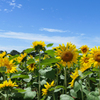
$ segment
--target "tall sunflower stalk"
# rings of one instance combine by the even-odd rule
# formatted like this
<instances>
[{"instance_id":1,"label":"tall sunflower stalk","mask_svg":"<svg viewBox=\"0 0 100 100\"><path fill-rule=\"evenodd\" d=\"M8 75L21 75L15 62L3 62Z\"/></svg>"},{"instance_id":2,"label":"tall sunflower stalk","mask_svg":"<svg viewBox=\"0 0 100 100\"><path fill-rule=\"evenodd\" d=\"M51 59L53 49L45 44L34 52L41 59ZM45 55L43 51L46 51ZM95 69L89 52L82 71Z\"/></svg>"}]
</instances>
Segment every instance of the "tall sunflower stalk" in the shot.
<instances>
[{"instance_id":1,"label":"tall sunflower stalk","mask_svg":"<svg viewBox=\"0 0 100 100\"><path fill-rule=\"evenodd\" d=\"M39 81L38 79L39 85L38 96L38 100L40 100L41 96L40 98L40 90L41 86L40 81L40 72L39 75ZM39 52L39 71L40 69L40 59L41 61L40 53L40 49Z\"/></svg>"},{"instance_id":2,"label":"tall sunflower stalk","mask_svg":"<svg viewBox=\"0 0 100 100\"><path fill-rule=\"evenodd\" d=\"M65 95L67 91L67 77L66 73L67 75L66 68L65 66L64 69L64 77L65 75L64 79L65 91Z\"/></svg>"},{"instance_id":3,"label":"tall sunflower stalk","mask_svg":"<svg viewBox=\"0 0 100 100\"><path fill-rule=\"evenodd\" d=\"M57 57L58 58L62 60L59 62L63 67L64 65L64 74L65 78L64 80L65 90L65 94L67 91L67 75L66 77L67 73L66 71L67 69L66 68L70 69L71 66L73 66L73 63L77 63L77 58L79 54L78 53L75 45L74 45L70 42L71 43L67 43L66 46L64 44L60 45L59 43L59 46L54 49L56 49L55 54Z\"/></svg>"},{"instance_id":4,"label":"tall sunflower stalk","mask_svg":"<svg viewBox=\"0 0 100 100\"><path fill-rule=\"evenodd\" d=\"M36 51L39 52L39 71L40 69L40 59L41 61L40 51L44 49L46 45L44 41L35 41L31 43L34 44L30 47L35 48ZM40 100L41 96L41 89L40 76L40 72L39 74L38 81L39 85L38 94L38 100Z\"/></svg>"}]
</instances>

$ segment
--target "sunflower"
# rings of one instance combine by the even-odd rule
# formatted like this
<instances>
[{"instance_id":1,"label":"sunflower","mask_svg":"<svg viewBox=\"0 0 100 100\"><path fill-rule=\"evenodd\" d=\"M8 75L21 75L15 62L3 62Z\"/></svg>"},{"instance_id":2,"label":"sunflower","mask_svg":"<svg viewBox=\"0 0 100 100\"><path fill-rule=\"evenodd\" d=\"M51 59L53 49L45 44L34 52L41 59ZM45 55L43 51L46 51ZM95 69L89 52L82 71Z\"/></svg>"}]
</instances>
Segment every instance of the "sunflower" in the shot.
<instances>
[{"instance_id":1,"label":"sunflower","mask_svg":"<svg viewBox=\"0 0 100 100\"><path fill-rule=\"evenodd\" d=\"M90 60L90 57L88 53L88 55L84 54L83 55L80 60L80 63L81 67L87 67L87 65L89 69L90 68L92 63Z\"/></svg>"},{"instance_id":2,"label":"sunflower","mask_svg":"<svg viewBox=\"0 0 100 100\"><path fill-rule=\"evenodd\" d=\"M16 66L15 68L15 63L14 65L13 60L9 60L9 58L7 57L3 57L5 58L0 58L0 67L4 67L3 66L7 68L7 71L4 73L13 73L17 71L16 67L17 68Z\"/></svg>"},{"instance_id":3,"label":"sunflower","mask_svg":"<svg viewBox=\"0 0 100 100\"><path fill-rule=\"evenodd\" d=\"M84 45L80 47L82 54L87 54L89 51L89 47L86 45Z\"/></svg>"},{"instance_id":4,"label":"sunflower","mask_svg":"<svg viewBox=\"0 0 100 100\"><path fill-rule=\"evenodd\" d=\"M95 48L92 48L89 55L90 55L91 58L90 61L93 62L93 66L95 67L99 67L98 66L100 67L100 46L99 45L97 49L96 45Z\"/></svg>"},{"instance_id":5,"label":"sunflower","mask_svg":"<svg viewBox=\"0 0 100 100\"><path fill-rule=\"evenodd\" d=\"M50 85L47 81L46 84L43 86L46 87L42 89L42 96L45 95L47 95L49 88L53 87L54 85L54 81L52 81Z\"/></svg>"},{"instance_id":6,"label":"sunflower","mask_svg":"<svg viewBox=\"0 0 100 100\"><path fill-rule=\"evenodd\" d=\"M23 53L25 54L21 54L21 55L17 57L17 61L20 63L27 55L27 53Z\"/></svg>"},{"instance_id":7,"label":"sunflower","mask_svg":"<svg viewBox=\"0 0 100 100\"><path fill-rule=\"evenodd\" d=\"M92 61L91 63L90 58L90 56L89 55L85 55L84 53L83 58L82 56L80 62L82 63L80 64L81 66L79 70L80 71L83 73L85 71L90 68L91 68ZM76 68L73 74L73 71L72 74L69 76L73 79L72 80L69 84L72 84L69 86L73 87L75 79L79 76L78 72L78 68Z\"/></svg>"},{"instance_id":8,"label":"sunflower","mask_svg":"<svg viewBox=\"0 0 100 100\"><path fill-rule=\"evenodd\" d=\"M5 50L4 53L3 51L0 55L0 58L4 57L6 54Z\"/></svg>"},{"instance_id":9,"label":"sunflower","mask_svg":"<svg viewBox=\"0 0 100 100\"><path fill-rule=\"evenodd\" d=\"M73 80L69 83L71 87L73 87L75 79L79 76L78 72L78 68L76 68L73 74L73 71L72 74L70 76L72 79Z\"/></svg>"},{"instance_id":10,"label":"sunflower","mask_svg":"<svg viewBox=\"0 0 100 100\"><path fill-rule=\"evenodd\" d=\"M58 57L57 58L61 59L61 62L60 62L63 66L64 64L64 68L67 64L68 68L70 68L72 64L73 67L73 63L77 63L78 52L77 51L76 46L71 43L67 43L66 47L64 44L60 45L59 44L59 48L57 47L55 51L56 53L54 54Z\"/></svg>"},{"instance_id":11,"label":"sunflower","mask_svg":"<svg viewBox=\"0 0 100 100\"><path fill-rule=\"evenodd\" d=\"M31 43L34 44L30 47L34 48L38 46L42 46L42 48L46 46L45 42L43 41L36 41Z\"/></svg>"},{"instance_id":12,"label":"sunflower","mask_svg":"<svg viewBox=\"0 0 100 100\"><path fill-rule=\"evenodd\" d=\"M36 70L36 64L34 63L30 64L26 67L30 70L28 71L34 71L35 68Z\"/></svg>"},{"instance_id":13,"label":"sunflower","mask_svg":"<svg viewBox=\"0 0 100 100\"><path fill-rule=\"evenodd\" d=\"M5 80L1 85L0 83L0 89L8 88L17 87L19 86L14 82L14 84L10 79L9 81Z\"/></svg>"}]
</instances>

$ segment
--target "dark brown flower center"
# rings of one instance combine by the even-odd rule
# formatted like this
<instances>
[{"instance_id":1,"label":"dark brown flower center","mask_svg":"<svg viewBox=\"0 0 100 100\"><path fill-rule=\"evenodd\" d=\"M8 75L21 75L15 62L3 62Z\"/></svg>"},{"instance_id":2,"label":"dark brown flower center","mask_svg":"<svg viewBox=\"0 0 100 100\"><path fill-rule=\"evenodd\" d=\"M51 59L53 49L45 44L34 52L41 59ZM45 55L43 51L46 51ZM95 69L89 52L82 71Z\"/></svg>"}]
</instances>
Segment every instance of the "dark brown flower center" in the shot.
<instances>
[{"instance_id":1,"label":"dark brown flower center","mask_svg":"<svg viewBox=\"0 0 100 100\"><path fill-rule=\"evenodd\" d=\"M90 62L89 61L89 58L85 58L84 61L86 63Z\"/></svg>"},{"instance_id":2,"label":"dark brown flower center","mask_svg":"<svg viewBox=\"0 0 100 100\"><path fill-rule=\"evenodd\" d=\"M29 65L32 67L30 68L34 68L34 63L33 63Z\"/></svg>"},{"instance_id":3,"label":"dark brown flower center","mask_svg":"<svg viewBox=\"0 0 100 100\"><path fill-rule=\"evenodd\" d=\"M84 54L85 53L87 52L87 48L83 48L82 50Z\"/></svg>"},{"instance_id":4,"label":"dark brown flower center","mask_svg":"<svg viewBox=\"0 0 100 100\"><path fill-rule=\"evenodd\" d=\"M68 62L72 60L73 59L73 55L70 51L66 51L62 53L61 58L62 60Z\"/></svg>"},{"instance_id":5,"label":"dark brown flower center","mask_svg":"<svg viewBox=\"0 0 100 100\"><path fill-rule=\"evenodd\" d=\"M100 62L100 53L96 52L98 53L94 54L95 61L96 61Z\"/></svg>"}]
</instances>

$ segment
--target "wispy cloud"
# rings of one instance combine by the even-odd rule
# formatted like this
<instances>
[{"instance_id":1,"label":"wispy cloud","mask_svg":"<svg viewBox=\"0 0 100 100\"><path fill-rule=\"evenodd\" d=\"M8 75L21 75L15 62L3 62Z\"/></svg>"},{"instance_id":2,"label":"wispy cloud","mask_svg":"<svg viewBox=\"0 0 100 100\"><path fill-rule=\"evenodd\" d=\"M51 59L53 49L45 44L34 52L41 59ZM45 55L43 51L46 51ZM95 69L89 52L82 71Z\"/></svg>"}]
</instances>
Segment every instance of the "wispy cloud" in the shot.
<instances>
[{"instance_id":1,"label":"wispy cloud","mask_svg":"<svg viewBox=\"0 0 100 100\"><path fill-rule=\"evenodd\" d=\"M55 29L45 28L41 28L40 31L44 31L53 32L71 32L69 30L63 31L64 30Z\"/></svg>"},{"instance_id":2,"label":"wispy cloud","mask_svg":"<svg viewBox=\"0 0 100 100\"><path fill-rule=\"evenodd\" d=\"M44 10L44 8L41 8L41 10Z\"/></svg>"},{"instance_id":3,"label":"wispy cloud","mask_svg":"<svg viewBox=\"0 0 100 100\"><path fill-rule=\"evenodd\" d=\"M0 31L6 31L1 29L0 29Z\"/></svg>"},{"instance_id":4,"label":"wispy cloud","mask_svg":"<svg viewBox=\"0 0 100 100\"><path fill-rule=\"evenodd\" d=\"M7 13L12 11L16 8L21 8L22 6L22 4L17 4L15 0L10 1L2 0L2 2L5 2L1 4L3 5L1 6L3 6L4 3L6 3L8 4L8 8L7 5L5 9L4 7L4 11L7 12ZM11 8L12 9L9 9L9 5ZM1 11L2 11L1 7L0 10Z\"/></svg>"},{"instance_id":5,"label":"wispy cloud","mask_svg":"<svg viewBox=\"0 0 100 100\"><path fill-rule=\"evenodd\" d=\"M93 45L94 41L88 42L86 41L92 40L86 37L80 36L65 37L59 36L54 36L50 37L46 35L40 34L27 33L15 32L0 32L0 38L10 38L15 39L28 40L29 41L30 39L30 42L36 41L40 41L40 40L44 41L48 43L60 44L64 43L65 45L67 42L71 42L74 43L77 47L81 47L80 46L85 44L89 45Z\"/></svg>"}]
</instances>

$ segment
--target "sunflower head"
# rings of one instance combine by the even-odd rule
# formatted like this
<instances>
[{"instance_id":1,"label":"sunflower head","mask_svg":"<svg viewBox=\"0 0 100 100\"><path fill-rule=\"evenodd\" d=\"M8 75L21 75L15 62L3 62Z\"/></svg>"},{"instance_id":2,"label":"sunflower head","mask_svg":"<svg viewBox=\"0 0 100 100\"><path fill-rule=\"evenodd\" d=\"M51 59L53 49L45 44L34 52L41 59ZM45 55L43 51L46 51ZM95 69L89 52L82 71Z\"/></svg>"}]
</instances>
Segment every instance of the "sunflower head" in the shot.
<instances>
[{"instance_id":1,"label":"sunflower head","mask_svg":"<svg viewBox=\"0 0 100 100\"><path fill-rule=\"evenodd\" d=\"M53 87L54 85L54 81L52 81L50 85L47 81L46 84L43 86L46 87L42 89L42 97L43 95L47 95L47 94L49 90L49 88Z\"/></svg>"},{"instance_id":2,"label":"sunflower head","mask_svg":"<svg viewBox=\"0 0 100 100\"><path fill-rule=\"evenodd\" d=\"M61 59L66 62L68 62L72 60L73 58L73 53L72 55L71 51L64 51L61 56Z\"/></svg>"},{"instance_id":3,"label":"sunflower head","mask_svg":"<svg viewBox=\"0 0 100 100\"><path fill-rule=\"evenodd\" d=\"M95 61L100 62L100 52L96 52L94 55L94 57Z\"/></svg>"},{"instance_id":4,"label":"sunflower head","mask_svg":"<svg viewBox=\"0 0 100 100\"><path fill-rule=\"evenodd\" d=\"M86 45L84 45L80 47L82 53L85 54L89 52L89 47Z\"/></svg>"},{"instance_id":5,"label":"sunflower head","mask_svg":"<svg viewBox=\"0 0 100 100\"><path fill-rule=\"evenodd\" d=\"M26 67L30 70L28 71L34 71L35 68L36 70L36 64L34 63L30 64Z\"/></svg>"},{"instance_id":6,"label":"sunflower head","mask_svg":"<svg viewBox=\"0 0 100 100\"><path fill-rule=\"evenodd\" d=\"M36 51L43 50L45 50L45 47L46 45L44 41L35 41L31 43L34 44L30 47L35 48Z\"/></svg>"},{"instance_id":7,"label":"sunflower head","mask_svg":"<svg viewBox=\"0 0 100 100\"><path fill-rule=\"evenodd\" d=\"M73 64L73 63L77 63L77 59L79 54L78 53L76 47L76 46L71 43L67 43L66 47L64 44L60 45L59 44L59 48L58 46L55 51L56 53L54 54L58 56L56 57L61 59L61 61L62 65L66 65L64 67L67 65L69 69Z\"/></svg>"},{"instance_id":8,"label":"sunflower head","mask_svg":"<svg viewBox=\"0 0 100 100\"><path fill-rule=\"evenodd\" d=\"M99 45L97 49L96 45L94 49L93 47L90 52L90 57L91 57L90 61L91 60L94 66L94 67L98 67L99 66L100 68L100 49Z\"/></svg>"}]
</instances>

